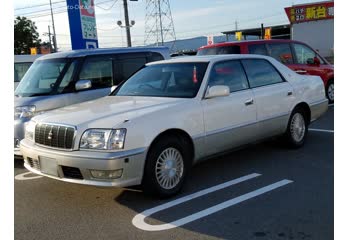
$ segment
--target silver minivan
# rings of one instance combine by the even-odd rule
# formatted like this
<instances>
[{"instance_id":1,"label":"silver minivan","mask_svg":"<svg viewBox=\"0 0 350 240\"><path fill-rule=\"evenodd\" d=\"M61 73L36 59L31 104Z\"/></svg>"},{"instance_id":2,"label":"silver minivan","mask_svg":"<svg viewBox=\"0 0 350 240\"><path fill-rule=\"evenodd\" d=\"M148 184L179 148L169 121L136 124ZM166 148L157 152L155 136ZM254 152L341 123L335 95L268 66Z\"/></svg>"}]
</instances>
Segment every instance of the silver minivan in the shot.
<instances>
[{"instance_id":1,"label":"silver minivan","mask_svg":"<svg viewBox=\"0 0 350 240\"><path fill-rule=\"evenodd\" d=\"M147 63L170 58L169 49L165 47L137 47L135 48L91 49L85 50L77 50L46 55L41 57L36 60L26 73L15 91L14 102L14 154L15 158L21 158L22 155L19 149L19 143L24 137L24 126L33 116L51 110L69 105L91 100L108 95L117 85L128 78Z\"/></svg>"}]
</instances>

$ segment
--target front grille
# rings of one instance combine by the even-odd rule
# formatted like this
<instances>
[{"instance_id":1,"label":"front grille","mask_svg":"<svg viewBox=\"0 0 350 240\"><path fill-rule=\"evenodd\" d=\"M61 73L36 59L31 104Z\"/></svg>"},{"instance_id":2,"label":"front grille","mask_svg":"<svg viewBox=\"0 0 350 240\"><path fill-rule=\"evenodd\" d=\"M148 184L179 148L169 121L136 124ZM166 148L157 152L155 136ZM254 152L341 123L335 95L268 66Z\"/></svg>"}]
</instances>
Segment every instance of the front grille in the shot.
<instances>
[{"instance_id":1,"label":"front grille","mask_svg":"<svg viewBox=\"0 0 350 240\"><path fill-rule=\"evenodd\" d=\"M65 166L61 166L63 173L65 178L80 179L83 179L83 177L79 169L79 168Z\"/></svg>"},{"instance_id":2,"label":"front grille","mask_svg":"<svg viewBox=\"0 0 350 240\"><path fill-rule=\"evenodd\" d=\"M39 144L56 148L68 149L72 149L73 145L75 129L72 127L56 125L48 124L37 124L35 128L35 142Z\"/></svg>"},{"instance_id":3,"label":"front grille","mask_svg":"<svg viewBox=\"0 0 350 240\"><path fill-rule=\"evenodd\" d=\"M27 162L30 166L30 167L40 171L40 164L39 160L33 159L28 157L26 160Z\"/></svg>"}]
</instances>

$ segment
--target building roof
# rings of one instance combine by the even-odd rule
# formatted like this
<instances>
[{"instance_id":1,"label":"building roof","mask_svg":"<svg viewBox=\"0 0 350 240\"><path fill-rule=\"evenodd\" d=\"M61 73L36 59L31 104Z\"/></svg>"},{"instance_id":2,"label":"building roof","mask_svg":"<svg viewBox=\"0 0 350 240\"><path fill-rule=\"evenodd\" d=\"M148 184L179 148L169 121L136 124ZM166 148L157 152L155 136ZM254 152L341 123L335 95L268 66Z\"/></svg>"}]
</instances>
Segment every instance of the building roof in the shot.
<instances>
[{"instance_id":1,"label":"building roof","mask_svg":"<svg viewBox=\"0 0 350 240\"><path fill-rule=\"evenodd\" d=\"M286 39L290 39L290 25L288 24L284 24L286 25L268 26L264 26L264 28L268 27L272 28L271 29L272 38ZM230 35L235 35L236 32L242 32L242 35L249 36L261 36L261 28L252 28L250 29L246 29L234 30L222 32L223 34Z\"/></svg>"}]
</instances>

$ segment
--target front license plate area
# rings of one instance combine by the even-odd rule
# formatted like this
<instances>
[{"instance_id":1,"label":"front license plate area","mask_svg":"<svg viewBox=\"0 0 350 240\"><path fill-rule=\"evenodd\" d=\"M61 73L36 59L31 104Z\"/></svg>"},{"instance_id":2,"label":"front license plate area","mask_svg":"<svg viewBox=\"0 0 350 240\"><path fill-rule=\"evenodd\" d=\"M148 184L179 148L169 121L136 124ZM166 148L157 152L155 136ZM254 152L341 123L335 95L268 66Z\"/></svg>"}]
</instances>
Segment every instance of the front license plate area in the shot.
<instances>
[{"instance_id":1,"label":"front license plate area","mask_svg":"<svg viewBox=\"0 0 350 240\"><path fill-rule=\"evenodd\" d=\"M56 159L45 157L40 156L39 159L40 160L41 172L46 174L54 176L58 176L58 172L57 163Z\"/></svg>"}]
</instances>

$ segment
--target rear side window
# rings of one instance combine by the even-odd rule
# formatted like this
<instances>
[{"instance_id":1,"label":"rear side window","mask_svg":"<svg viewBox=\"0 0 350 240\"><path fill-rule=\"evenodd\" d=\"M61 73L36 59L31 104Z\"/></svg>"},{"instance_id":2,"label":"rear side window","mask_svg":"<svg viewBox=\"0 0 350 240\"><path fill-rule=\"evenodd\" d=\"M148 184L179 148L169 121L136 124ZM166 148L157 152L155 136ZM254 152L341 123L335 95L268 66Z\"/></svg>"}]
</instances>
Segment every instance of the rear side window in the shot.
<instances>
[{"instance_id":1,"label":"rear side window","mask_svg":"<svg viewBox=\"0 0 350 240\"><path fill-rule=\"evenodd\" d=\"M270 43L268 45L270 52L270 56L274 58L284 64L291 64L293 63L293 59L291 49L289 44L287 43Z\"/></svg>"},{"instance_id":2,"label":"rear side window","mask_svg":"<svg viewBox=\"0 0 350 240\"><path fill-rule=\"evenodd\" d=\"M120 60L116 61L116 84L115 82L116 85L125 80L126 80L132 75L146 64L146 58L144 57L139 57L137 58L133 58Z\"/></svg>"},{"instance_id":3,"label":"rear side window","mask_svg":"<svg viewBox=\"0 0 350 240\"><path fill-rule=\"evenodd\" d=\"M240 48L240 46L222 46L220 47L213 47L201 49L198 51L197 55L212 55L229 54L239 54L241 53Z\"/></svg>"},{"instance_id":4,"label":"rear side window","mask_svg":"<svg viewBox=\"0 0 350 240\"><path fill-rule=\"evenodd\" d=\"M234 60L236 61L230 61L222 62L215 64L211 71L209 80L208 85L210 86L221 85L225 85L229 87L230 88L230 92L240 91L241 90L248 89L249 87L247 79L245 73L241 64L240 61Z\"/></svg>"},{"instance_id":5,"label":"rear side window","mask_svg":"<svg viewBox=\"0 0 350 240\"><path fill-rule=\"evenodd\" d=\"M148 58L148 61L146 62L152 62L157 61L164 60L164 58L161 54L156 52L152 52Z\"/></svg>"},{"instance_id":6,"label":"rear side window","mask_svg":"<svg viewBox=\"0 0 350 240\"><path fill-rule=\"evenodd\" d=\"M96 59L90 58L92 59L86 59L83 66L79 76L80 81L81 80L90 80L92 84L92 88L94 89L111 87L112 85L113 80L112 61L111 59Z\"/></svg>"},{"instance_id":7,"label":"rear side window","mask_svg":"<svg viewBox=\"0 0 350 240\"><path fill-rule=\"evenodd\" d=\"M284 82L283 78L281 76L273 66L268 61L261 59L245 59L247 60L242 60L242 63L244 67L247 74L249 83L252 88L264 86Z\"/></svg>"},{"instance_id":8,"label":"rear side window","mask_svg":"<svg viewBox=\"0 0 350 240\"><path fill-rule=\"evenodd\" d=\"M248 45L248 49L250 55L251 54L266 55L267 57L268 53L266 47L266 45L264 44L254 44L252 45Z\"/></svg>"}]
</instances>

